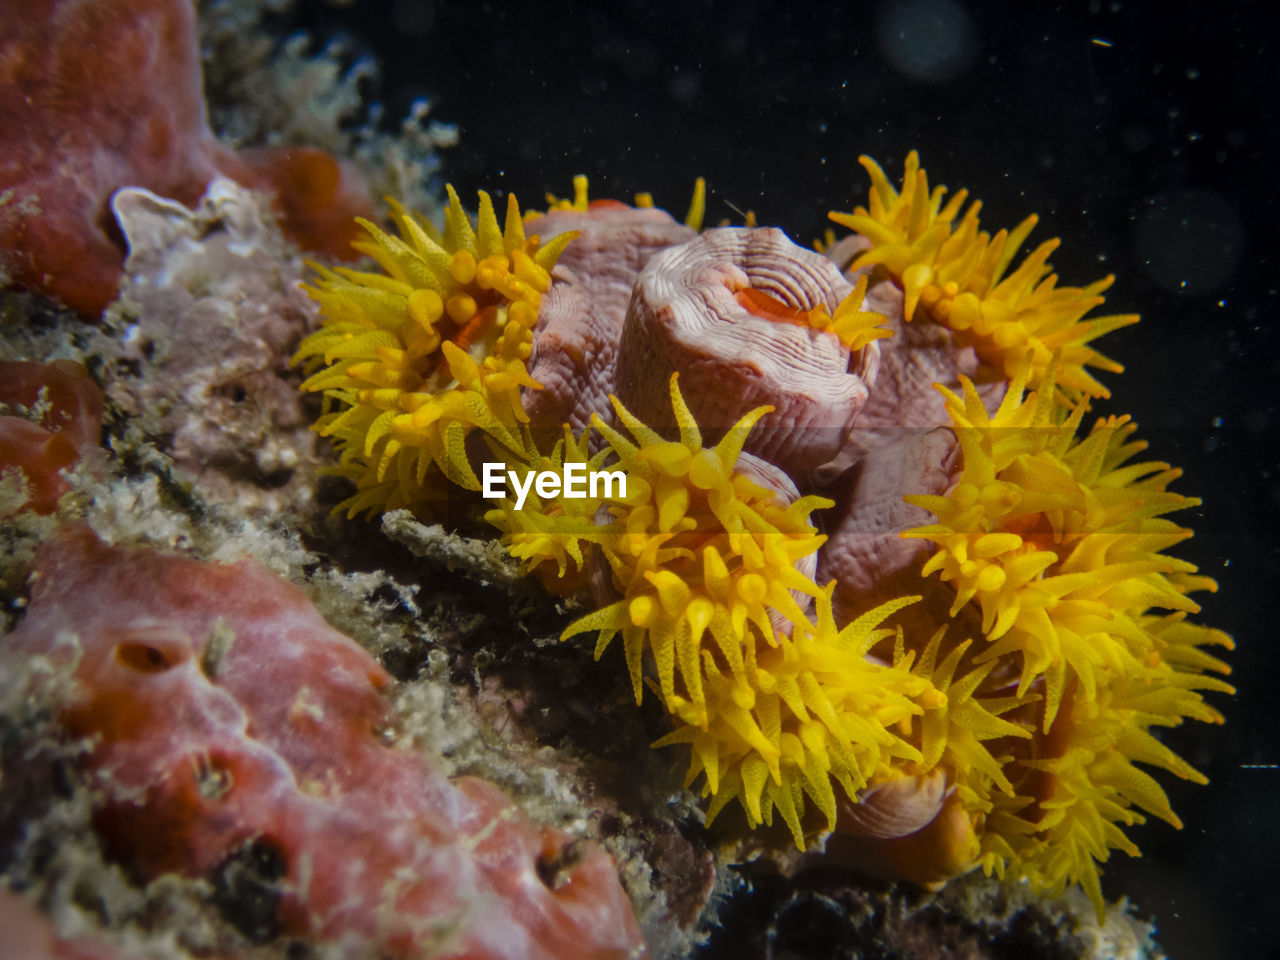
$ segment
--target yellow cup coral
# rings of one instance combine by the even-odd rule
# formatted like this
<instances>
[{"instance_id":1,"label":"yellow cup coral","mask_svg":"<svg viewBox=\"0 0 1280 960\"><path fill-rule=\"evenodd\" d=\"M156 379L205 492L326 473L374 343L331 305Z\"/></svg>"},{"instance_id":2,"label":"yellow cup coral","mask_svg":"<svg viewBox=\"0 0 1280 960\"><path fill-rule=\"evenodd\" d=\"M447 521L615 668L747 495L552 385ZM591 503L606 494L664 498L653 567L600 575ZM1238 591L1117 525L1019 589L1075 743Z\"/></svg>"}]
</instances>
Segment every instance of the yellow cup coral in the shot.
<instances>
[{"instance_id":1,"label":"yellow cup coral","mask_svg":"<svg viewBox=\"0 0 1280 960\"><path fill-rule=\"evenodd\" d=\"M1081 319L1105 300L1101 295L1115 280L1111 275L1084 288L1060 287L1047 261L1060 242L1056 239L1045 241L1010 272L1016 252L1038 221L1032 214L1011 232L1003 229L993 236L979 229L980 201L975 201L961 214L969 192L960 189L943 205L946 187L930 189L916 150L906 157L901 191L895 189L877 163L866 155L859 159L872 181L868 207L857 206L852 213L831 212L829 218L860 233L871 245L853 261L852 270L882 263L905 290L904 315L909 321L922 306L931 318L957 332L960 345L973 347L982 361L1009 380L1032 354L1030 384L1038 387L1056 352L1061 354L1058 386L1074 395L1109 396L1105 387L1085 368L1090 367L1117 373L1124 368L1087 345L1103 334L1138 321L1137 315L1127 314Z\"/></svg>"},{"instance_id":2,"label":"yellow cup coral","mask_svg":"<svg viewBox=\"0 0 1280 960\"><path fill-rule=\"evenodd\" d=\"M1103 913L1097 867L1113 849L1139 852L1119 827L1142 823L1138 807L1180 827L1158 782L1133 763L1156 765L1184 778L1205 782L1202 776L1147 731L1153 726L1177 726L1186 717L1220 723L1221 715L1202 701L1200 690L1231 693L1231 686L1204 673L1229 671L1200 647L1232 644L1224 633L1184 622L1198 607L1187 594L1217 587L1190 564L1162 552L1192 534L1162 516L1200 502L1166 490L1181 472L1157 462L1128 462L1146 446L1130 438L1136 428L1126 417L1105 417L1083 440L1076 435L1087 404L1077 404L1064 424L1058 422L1052 365L1037 391L1024 396L1025 373L1016 377L996 414L987 414L971 382L963 380L964 398L942 388L963 457L959 472L945 496L910 496L906 499L934 513L939 522L903 532L938 545L921 573L937 573L956 590L952 615L971 602L981 610L981 630L990 644L971 659L1009 677L1002 707L1024 717L1028 706L1043 698L1029 749L1013 749L993 771L986 757L970 772L952 763L965 807L981 821L982 863L987 869L1027 877L1038 890L1059 894L1067 882L1079 883Z\"/></svg>"},{"instance_id":3,"label":"yellow cup coral","mask_svg":"<svg viewBox=\"0 0 1280 960\"><path fill-rule=\"evenodd\" d=\"M824 540L807 521L810 511L831 501L809 496L785 503L776 491L761 486L739 463L742 446L755 423L769 411L765 406L749 412L711 449L703 449L700 431L684 403L674 374L669 387L680 439L668 441L635 418L614 398L617 417L634 437L634 442L595 417L592 424L604 437L628 481L627 497L605 501L611 521L594 534L620 599L574 622L561 637L599 629L597 658L620 631L637 703L642 699L641 660L646 643L655 660L661 697L669 711L702 718L706 712L703 684L703 641L709 634L717 654L734 677L744 675L746 649L755 646L754 635L775 644L774 618L802 623L805 614L791 592L816 593L812 580L797 569L797 564L814 553Z\"/></svg>"},{"instance_id":4,"label":"yellow cup coral","mask_svg":"<svg viewBox=\"0 0 1280 960\"><path fill-rule=\"evenodd\" d=\"M525 419L519 390L538 387L525 368L541 295L550 287L550 268L573 234L561 234L543 245L538 236L526 237L516 198L509 195L505 228L500 228L489 196L481 191L477 226L473 228L451 186L443 234L393 203L400 236L392 236L365 220L358 221L370 237L354 245L381 265L386 275L313 265L319 278L306 289L320 305L324 326L305 339L293 360L322 368L312 373L302 388L323 392L331 409L316 425L321 434L333 437L341 453L340 473L355 479L360 492L342 504L350 513L415 504L427 496L427 482L434 469L461 487L480 488L464 451L465 436L477 427L518 450L522 447L516 426Z\"/></svg>"},{"instance_id":5,"label":"yellow cup coral","mask_svg":"<svg viewBox=\"0 0 1280 960\"><path fill-rule=\"evenodd\" d=\"M930 682L900 667L876 663L867 656L871 648L894 632L879 623L916 597L883 604L842 629L835 627L829 589L817 591L815 623L801 618L790 634L743 645L744 669L735 673L723 670L708 650L703 653L706 670L706 710L698 717L682 711L678 728L653 745L691 744L692 753L686 785L705 775L703 794L711 796L707 819L712 820L732 799L739 799L750 826L771 822L776 807L801 850L807 845L801 819L806 795L826 817L828 830L835 827L838 804L832 781L854 802L860 790L894 764L921 762L921 752L892 729L924 711L921 703L934 705L938 697Z\"/></svg>"},{"instance_id":6,"label":"yellow cup coral","mask_svg":"<svg viewBox=\"0 0 1280 960\"><path fill-rule=\"evenodd\" d=\"M519 510L511 497L504 497L496 507L486 512L484 519L503 532L502 540L511 556L524 563L528 571L536 575L551 592L566 594L587 588L585 552L591 543L600 542L608 534L596 522L597 511L605 501L604 495L593 495L588 487L583 498L541 497L526 475L548 471L563 475L567 464L580 464L584 475L602 470L612 452L608 447L592 455L589 448L589 430L576 439L566 423L563 436L549 454L542 454L531 436L527 437L523 448L533 452L526 460L512 458L509 451L494 451L507 457L506 467L513 469L527 493L525 502Z\"/></svg>"},{"instance_id":7,"label":"yellow cup coral","mask_svg":"<svg viewBox=\"0 0 1280 960\"><path fill-rule=\"evenodd\" d=\"M1200 609L1186 594L1216 587L1212 579L1194 576L1196 567L1162 552L1192 533L1162 516L1200 503L1165 489L1181 473L1163 462L1127 463L1146 444L1129 440L1136 427L1126 416L1102 419L1083 441L1075 436L1086 407L1078 404L1065 424L1057 425L1053 401L1054 373L1052 366L1039 390L1023 398L1025 373L1015 378L997 413L989 416L971 382L964 378L964 399L941 387L963 456L962 470L945 496L909 496L905 499L937 515L938 523L905 531L902 536L926 538L939 545L921 573L938 573L957 590L952 615L972 599L982 610L982 630L992 645L978 661L1014 654L1022 658L1018 694L1025 694L1036 677L1045 677L1044 730L1053 723L1067 680L1077 677L1090 698L1106 676L1134 675L1160 651L1160 642L1141 624L1152 607L1192 612Z\"/></svg>"},{"instance_id":8,"label":"yellow cup coral","mask_svg":"<svg viewBox=\"0 0 1280 960\"><path fill-rule=\"evenodd\" d=\"M893 659L894 667L926 680L936 693L924 701L924 711L903 733L920 749L919 763L905 766L905 772L918 776L941 769L955 786L960 803L967 812L977 815L989 811L995 790L1012 799L1016 792L1003 768L1008 756L991 753L988 744L1005 738L1030 739L1032 735L1027 724L1014 723L1007 717L1039 699L1036 695L1001 697L987 688L1000 684L987 682L997 664L993 660L976 666L970 654L971 639L952 644L940 661L946 628L940 628L919 653L906 647L904 635L899 631Z\"/></svg>"},{"instance_id":9,"label":"yellow cup coral","mask_svg":"<svg viewBox=\"0 0 1280 960\"><path fill-rule=\"evenodd\" d=\"M1137 857L1139 849L1121 828L1144 823L1141 809L1180 829L1181 824L1157 780L1134 763L1162 768L1181 778L1204 784L1208 780L1151 733L1152 728L1177 726L1186 718L1221 724L1222 715L1203 701L1200 691L1235 693L1229 684L1204 672L1229 673L1227 665L1201 648L1216 645L1232 648L1232 640L1220 631L1186 623L1182 613L1139 618L1139 625L1160 649L1135 671L1111 676L1090 695L1078 681L1069 683L1053 726L1043 744L1042 756L1010 763L1008 772L1015 777L1035 771L1040 786L1029 804L990 824L993 838L1000 837L1012 874L1027 878L1038 892L1058 896L1068 884L1078 883L1091 898L1101 920L1104 909L1097 864L1106 862L1113 848ZM1003 856L987 864L1001 870Z\"/></svg>"}]
</instances>

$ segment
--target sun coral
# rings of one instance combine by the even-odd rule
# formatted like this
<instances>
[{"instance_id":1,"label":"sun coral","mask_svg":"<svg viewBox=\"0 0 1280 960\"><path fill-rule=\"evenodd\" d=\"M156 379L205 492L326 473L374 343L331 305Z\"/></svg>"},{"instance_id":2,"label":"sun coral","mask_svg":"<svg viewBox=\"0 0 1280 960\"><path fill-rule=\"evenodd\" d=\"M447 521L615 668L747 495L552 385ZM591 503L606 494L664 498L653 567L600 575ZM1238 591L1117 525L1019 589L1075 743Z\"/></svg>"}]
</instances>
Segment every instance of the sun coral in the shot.
<instances>
[{"instance_id":1,"label":"sun coral","mask_svg":"<svg viewBox=\"0 0 1280 960\"><path fill-rule=\"evenodd\" d=\"M706 708L700 712L680 711L680 725L654 746L689 743L692 753L686 785L705 775L703 794L711 797L707 819L712 820L732 799L739 799L750 825L769 824L776 808L801 850L807 845L802 818L807 796L826 818L828 831L836 826L837 800L833 780L851 802L875 776L892 776L891 764L921 761L920 751L892 730L936 700L930 683L898 667L876 663L867 656L871 648L894 632L879 623L914 598L906 598L880 606L839 630L832 616L829 590L817 591L815 622L798 618L790 635L747 639L738 655L742 665L726 670L706 651Z\"/></svg>"},{"instance_id":2,"label":"sun coral","mask_svg":"<svg viewBox=\"0 0 1280 960\"><path fill-rule=\"evenodd\" d=\"M668 710L705 723L704 654L714 649L735 678L744 674L746 654L758 637L771 644L776 642L775 620L804 621L804 611L791 592L815 593L813 581L796 566L810 561L823 540L808 522L810 511L831 502L761 486L765 464L750 472L739 460L751 427L769 410L761 407L744 416L713 448L703 448L701 433L682 397L675 375L668 386L680 440L667 440L638 420L615 398L616 417L634 437L634 442L596 418L592 425L603 434L627 485L626 497L606 498L604 508L610 518L590 535L611 571L611 587L621 598L578 620L564 631L562 638L600 630L595 656L601 656L615 635L620 633L637 703L642 699L642 656L647 645L656 664L660 696Z\"/></svg>"},{"instance_id":3,"label":"sun coral","mask_svg":"<svg viewBox=\"0 0 1280 960\"><path fill-rule=\"evenodd\" d=\"M1038 390L1024 396L1025 372L1014 380L997 412L989 415L970 380L963 379L963 398L944 389L961 459L945 495L907 495L907 501L934 514L938 522L904 531L903 536L933 541L937 548L920 573L937 574L955 590L952 616L971 605L981 612L980 631L988 643L965 654L970 640L954 648L940 672L949 677L959 662L967 663L964 688L988 698L969 707L935 676L937 689L947 692L948 711L970 710L947 721L947 736L921 748L927 757L959 750L944 765L957 785L959 801L979 826L979 860L987 870L1028 878L1040 891L1058 894L1067 883L1079 883L1103 912L1097 868L1115 848L1137 856L1137 848L1119 828L1143 822L1137 807L1180 826L1156 780L1133 763L1155 765L1186 779L1205 779L1147 731L1154 726L1177 726L1185 717L1220 723L1221 715L1203 702L1200 691L1231 693L1230 685L1204 674L1228 670L1200 647L1231 644L1224 633L1184 622L1200 608L1187 594L1217 588L1191 564L1162 552L1192 534L1163 515L1199 503L1166 489L1181 473L1160 462L1128 462L1145 448L1128 417L1104 417L1084 439L1076 435L1088 404L1079 401L1065 422L1059 422L1052 365ZM1032 739L1021 748L1008 740L998 756L972 739L985 737ZM937 638L920 661L933 663Z\"/></svg>"},{"instance_id":4,"label":"sun coral","mask_svg":"<svg viewBox=\"0 0 1280 960\"><path fill-rule=\"evenodd\" d=\"M657 674L655 688L678 727L656 745L691 744L690 781L703 774L712 818L731 800L739 798L750 825L770 822L776 808L803 850L810 831L801 824L806 794L834 827L837 801L833 781L851 803L873 778L895 777L889 761L923 762L921 752L888 729L925 710L914 697L935 708L931 679L911 673L911 664L877 665L865 653L893 631L873 629L908 600L889 601L841 631L832 617L831 594L812 581L814 553L823 541L806 519L812 510L830 506L830 501L800 495L778 469L740 451L766 407L748 413L711 449L707 449L673 374L668 389L680 440L665 440L614 399L616 415L634 441L596 418L592 426L603 435L604 448L591 456L585 434L576 440L569 431L549 456L534 459L525 470L558 469L571 460L589 470L617 468L627 477L627 494L545 501L532 495L521 511L507 498L486 516L503 531L507 548L552 586L580 585L593 562L600 574L592 584L601 608L570 624L562 638L598 630L597 659L620 632L637 703L642 697L647 649ZM814 597L819 602L816 623L805 613Z\"/></svg>"},{"instance_id":5,"label":"sun coral","mask_svg":"<svg viewBox=\"0 0 1280 960\"><path fill-rule=\"evenodd\" d=\"M586 555L592 543L602 541L606 535L596 523L597 512L606 499L602 488L593 496L590 487L581 499L540 496L531 482L521 478L527 489L527 499L519 510L510 497L503 498L497 507L486 513L486 520L504 533L502 539L509 553L539 577L548 590L559 593L571 593L588 587ZM587 430L576 438L567 424L562 438L546 456L536 451L526 462L511 463L520 478L546 470L562 475L567 464L581 464L584 476L603 469L612 451L606 448L593 455L589 451Z\"/></svg>"},{"instance_id":6,"label":"sun coral","mask_svg":"<svg viewBox=\"0 0 1280 960\"><path fill-rule=\"evenodd\" d=\"M1187 623L1182 613L1140 618L1143 630L1158 641L1160 650L1137 670L1112 677L1090 695L1079 682L1070 682L1041 757L1009 765L1009 775L1020 778L1026 769L1036 772L1040 786L1033 805L1012 814L1008 811L988 824L995 843L987 865L1001 871L1004 857L1012 853L1010 871L1027 878L1038 892L1056 896L1069 884L1079 884L1090 897L1101 919L1104 909L1097 864L1106 862L1113 848L1137 857L1139 850L1121 828L1144 823L1141 810L1182 828L1157 780L1134 763L1161 768L1181 778L1203 784L1208 780L1151 733L1153 728L1178 726L1186 718L1213 723L1224 722L1221 713L1204 702L1201 691L1233 694L1233 687L1208 673L1228 674L1229 666L1202 648L1208 646L1234 647L1229 637L1220 631Z\"/></svg>"},{"instance_id":7,"label":"sun coral","mask_svg":"<svg viewBox=\"0 0 1280 960\"><path fill-rule=\"evenodd\" d=\"M548 457L530 467L558 467L569 458L595 469L617 467L627 477L627 494L527 505L517 512L508 500L489 514L512 553L548 578L565 576L569 559L581 570L594 550L610 583L596 593L619 598L569 625L561 638L598 630L597 659L620 632L637 703L643 696L645 650L650 652L663 705L677 717L678 729L655 745L691 743L690 783L703 773L712 818L731 800L738 797L751 825L770 821L776 808L804 849L803 796L808 795L833 827L837 816L833 780L850 800L895 757L921 760L919 752L887 730L922 709L909 696L930 690L930 682L902 669L874 664L864 654L892 631L872 629L907 600L886 604L840 632L832 619L830 595L811 580L813 554L824 540L808 523L808 513L831 503L816 497L801 498L777 470L740 452L751 430L769 408L749 412L709 450L673 376L668 386L680 440L665 440L614 399L615 413L634 441L595 418L593 425L605 438L605 448L590 458L585 438L566 437ZM820 605L816 625L804 613L814 596Z\"/></svg>"},{"instance_id":8,"label":"sun coral","mask_svg":"<svg viewBox=\"0 0 1280 960\"><path fill-rule=\"evenodd\" d=\"M997 405L1007 386L1002 378L982 383L983 366L973 347L960 345L958 333L936 323L907 322L903 316L904 294L891 278L876 282L871 272L844 270L851 283L866 274L870 279L866 300L867 308L887 317L884 329L892 335L878 342L879 362L875 384L834 462L823 466L817 474L827 483L841 471L875 453L878 449L902 442L905 432L926 431L950 424L943 397L931 386L937 382L958 391L960 374L975 379L985 404Z\"/></svg>"},{"instance_id":9,"label":"sun coral","mask_svg":"<svg viewBox=\"0 0 1280 960\"><path fill-rule=\"evenodd\" d=\"M110 855L150 879L172 871L209 880L255 863L262 874L266 930L329 944L347 954L395 957L542 958L644 956L638 927L608 854L559 830L531 824L495 786L471 776L449 781L419 750L387 744L392 712L379 692L391 679L366 651L328 625L299 589L250 560L225 566L101 543L85 527L67 531L40 549L29 611L18 629L4 638L4 649L71 671L77 683L56 705L59 721L73 737L87 737L86 772L95 786L95 822Z\"/></svg>"},{"instance_id":10,"label":"sun coral","mask_svg":"<svg viewBox=\"0 0 1280 960\"><path fill-rule=\"evenodd\" d=\"M1203 648L1232 643L1222 632L1186 622L1199 608L1190 595L1216 586L1166 550L1191 534L1164 515L1199 503L1167 489L1180 473L1161 462L1131 462L1143 448L1128 417L1107 417L1078 437L1091 397L1106 395L1088 369L1120 370L1087 344L1135 316L1083 319L1111 278L1084 288L1059 288L1045 261L1057 242L1043 244L1018 268L1010 264L1036 219L992 236L978 230L978 205L930 188L913 152L900 194L873 163L871 208L833 217L866 235L828 248L830 259L797 249L776 229L710 230L695 237L664 214L586 199L586 184L535 222L583 229L544 287L531 351L553 390L522 382L530 424L510 393L499 418L485 399L489 448L513 473L617 471L627 492L498 501L487 513L511 553L555 592L591 591L598 608L568 625L562 638L597 632L597 660L618 634L637 703L647 683L672 717L673 730L654 745L689 745L688 785L699 781L712 819L736 799L751 827L783 820L799 848L826 833L834 856L878 872L933 885L977 866L1053 893L1078 882L1102 911L1097 869L1114 848L1137 853L1123 830L1149 813L1178 824L1161 787L1139 764L1203 781L1151 731L1190 719L1221 721L1202 694L1230 692L1223 663ZM398 353L353 324L316 354L350 343L361 364L339 374L399 376ZM380 413L341 441L347 460L373 459L399 413ZM379 394L372 384L332 393L352 409ZM473 484L457 435L453 466L440 477ZM799 494L838 481L836 502ZM555 426L561 438L552 448L542 428ZM771 410L768 432L752 429Z\"/></svg>"},{"instance_id":11,"label":"sun coral","mask_svg":"<svg viewBox=\"0 0 1280 960\"><path fill-rule=\"evenodd\" d=\"M306 390L323 392L334 409L319 421L316 429L335 440L342 457L341 473L356 480L359 492L342 505L351 513L418 503L428 495L427 479L434 471L469 490L481 487L464 449L467 435L477 427L515 451L525 452L517 427L528 419L521 402L520 388L537 388L526 367L540 299L552 283L549 271L574 234L563 233L543 244L537 235L527 236L515 197L509 194L505 228L500 227L488 195L481 191L478 224L474 230L451 186L444 234L396 205L399 236L391 236L369 221L360 221L369 237L355 246L378 262L386 274L314 266L319 278L307 289L321 306L325 324L301 344L294 361L322 366L303 384Z\"/></svg>"},{"instance_id":12,"label":"sun coral","mask_svg":"<svg viewBox=\"0 0 1280 960\"><path fill-rule=\"evenodd\" d=\"M924 576L937 572L957 590L952 615L972 599L982 610L982 630L991 644L980 660L1015 654L1021 656L1020 695L1040 676L1046 677L1045 730L1052 724L1067 681L1076 677L1092 699L1103 676L1133 676L1162 646L1141 619L1152 607L1196 613L1200 607L1186 596L1192 591L1217 589L1212 579L1194 576L1196 567L1162 552L1192 534L1162 516L1200 503L1165 489L1181 472L1162 462L1126 463L1147 445L1130 439L1136 427L1126 416L1101 419L1085 439L1075 437L1086 406L1080 403L1065 423L1058 425L1053 399L1054 371L1050 368L1039 390L1023 398L1025 374L1015 379L997 413L989 415L967 378L964 398L946 392L963 465L945 496L909 495L906 500L935 514L938 522L904 532L903 536L930 539L939 547L922 569Z\"/></svg>"},{"instance_id":13,"label":"sun coral","mask_svg":"<svg viewBox=\"0 0 1280 960\"><path fill-rule=\"evenodd\" d=\"M969 192L960 189L943 205L945 187L930 188L916 152L911 150L906 159L901 191L894 189L880 167L869 156L859 158L872 180L868 207L856 207L851 214L831 212L830 218L870 239L870 246L853 261L852 270L883 264L905 291L905 316L910 321L921 306L929 317L957 332L961 346L972 346L1000 378L1011 379L1032 353L1031 386L1039 386L1056 352L1060 354L1059 387L1073 395L1109 396L1105 387L1085 368L1119 372L1124 368L1087 345L1102 334L1139 321L1136 315L1127 314L1081 319L1105 300L1101 295L1115 280L1111 275L1084 288L1060 287L1046 260L1059 245L1058 239L1043 242L1018 267L1009 270L1019 248L1038 221L1030 215L1011 232L1003 229L993 236L979 229L980 201L963 208Z\"/></svg>"}]
</instances>

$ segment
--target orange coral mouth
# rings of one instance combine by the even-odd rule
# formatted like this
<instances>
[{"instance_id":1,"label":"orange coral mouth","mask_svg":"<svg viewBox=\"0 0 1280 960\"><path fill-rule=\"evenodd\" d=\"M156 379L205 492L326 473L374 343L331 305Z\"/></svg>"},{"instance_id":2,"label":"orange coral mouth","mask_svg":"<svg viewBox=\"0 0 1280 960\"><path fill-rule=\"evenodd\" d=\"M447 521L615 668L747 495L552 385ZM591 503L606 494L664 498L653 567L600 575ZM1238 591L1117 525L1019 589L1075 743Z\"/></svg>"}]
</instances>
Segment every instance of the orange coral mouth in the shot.
<instances>
[{"instance_id":1,"label":"orange coral mouth","mask_svg":"<svg viewBox=\"0 0 1280 960\"><path fill-rule=\"evenodd\" d=\"M787 323L799 326L809 326L808 312L800 308L791 306L771 295L759 289L749 287L735 292L735 299L739 305L751 315L774 322Z\"/></svg>"},{"instance_id":2,"label":"orange coral mouth","mask_svg":"<svg viewBox=\"0 0 1280 960\"><path fill-rule=\"evenodd\" d=\"M479 310L461 326L456 335L450 338L454 344L464 351L471 352L473 346L480 342L487 332L495 326L498 310L496 304Z\"/></svg>"},{"instance_id":3,"label":"orange coral mouth","mask_svg":"<svg viewBox=\"0 0 1280 960\"><path fill-rule=\"evenodd\" d=\"M502 327L498 324L499 303L478 308L467 320L457 323L446 315L441 319L441 330L445 333L444 340L450 342L480 363L491 352ZM435 351L419 359L417 363L417 372L429 389L436 392L445 388L452 375L441 351L438 347ZM456 327L452 332L447 332L449 326Z\"/></svg>"}]
</instances>

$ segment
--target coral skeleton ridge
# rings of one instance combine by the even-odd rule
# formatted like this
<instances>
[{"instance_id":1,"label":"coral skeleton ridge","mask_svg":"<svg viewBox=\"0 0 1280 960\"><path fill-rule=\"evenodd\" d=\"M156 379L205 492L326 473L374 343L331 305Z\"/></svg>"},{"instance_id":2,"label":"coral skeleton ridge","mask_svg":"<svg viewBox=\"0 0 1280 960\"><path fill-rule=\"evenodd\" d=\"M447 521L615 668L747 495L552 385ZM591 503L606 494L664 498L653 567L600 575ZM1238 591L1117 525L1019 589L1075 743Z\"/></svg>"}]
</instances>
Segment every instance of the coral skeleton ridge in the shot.
<instances>
[{"instance_id":1,"label":"coral skeleton ridge","mask_svg":"<svg viewBox=\"0 0 1280 960\"><path fill-rule=\"evenodd\" d=\"M1159 783L1136 763L1204 782L1157 734L1187 719L1222 721L1202 693L1230 693L1226 665L1206 648L1232 645L1223 633L1187 620L1214 582L1166 551L1191 534L1166 516L1199 503L1168 489L1179 470L1133 458L1145 448L1127 416L1104 417L1082 435L1090 399L1109 395L1089 370L1122 371L1090 344L1137 316L1087 317L1113 279L1062 287L1047 261L1059 241L1046 241L1014 263L1037 218L992 234L979 228L980 203L930 185L913 151L898 190L869 157L870 203L830 217L861 236L845 274L771 229L709 230L686 240L646 194L634 206L588 199L586 177L575 179L573 197L522 219L513 197L502 230L484 193L474 229L453 191L442 235L396 205L397 238L368 223L360 246L384 273L318 267L312 288L325 324L298 351L331 408L316 427L334 439L358 493L340 506L352 513L407 506L429 516L451 482L474 491L478 456L495 457L512 470L620 469L630 481L626 492L571 499L531 495L522 510L508 497L484 509L509 551L554 592L589 594L595 606L564 629L562 639L595 633L598 660L618 635L637 704L649 686L670 716L672 730L653 746L688 745L687 786L700 782L710 822L736 799L750 828L782 821L800 849L833 832L854 843L892 843L937 821L952 824L910 876L946 877L977 866L1051 893L1078 883L1103 912L1097 867L1116 849L1138 853L1124 830L1151 814L1179 826ZM858 510L857 492L939 431L952 438L920 487L903 490L901 514L930 518L888 531L906 547L866 552L855 584L817 579L853 541L823 535ZM556 344L600 343L598 365L583 351L554 409L572 412L559 425L529 421L543 387L525 364L543 335ZM861 479L839 507L815 479L825 457ZM881 397L896 398L909 432L892 453L875 429L889 425ZM623 263L633 296L583 297L597 274L615 276ZM929 327L935 393L919 386L916 328ZM701 180L685 225L699 231L706 207ZM543 221L573 225L545 243L527 233ZM554 269L564 251L573 270Z\"/></svg>"}]
</instances>

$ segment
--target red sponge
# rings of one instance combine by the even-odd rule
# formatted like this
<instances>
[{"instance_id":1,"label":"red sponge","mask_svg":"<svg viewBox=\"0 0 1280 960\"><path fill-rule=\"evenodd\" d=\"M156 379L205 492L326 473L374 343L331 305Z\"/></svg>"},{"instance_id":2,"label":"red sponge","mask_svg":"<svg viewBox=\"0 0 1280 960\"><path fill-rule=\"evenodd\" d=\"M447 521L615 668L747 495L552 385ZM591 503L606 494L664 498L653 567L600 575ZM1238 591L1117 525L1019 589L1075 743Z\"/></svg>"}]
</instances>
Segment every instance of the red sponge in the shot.
<instances>
[{"instance_id":1,"label":"red sponge","mask_svg":"<svg viewBox=\"0 0 1280 960\"><path fill-rule=\"evenodd\" d=\"M90 768L102 791L96 823L109 853L151 878L170 871L226 884L226 865L250 857L274 881L272 925L282 933L379 951L381 955L495 958L639 957L645 953L636 922L609 855L558 830L533 826L496 787L472 777L450 782L418 751L388 745L382 735L392 718L379 690L390 678L365 651L326 623L301 590L250 560L229 566L103 545L86 529L76 529L41 547L28 615L6 642L25 652L73 661L80 695L60 715L70 734L91 737Z\"/></svg>"},{"instance_id":2,"label":"red sponge","mask_svg":"<svg viewBox=\"0 0 1280 960\"><path fill-rule=\"evenodd\" d=\"M42 397L47 405L39 424L17 416L0 415L0 471L16 467L24 472L28 484L28 506L39 513L51 513L68 486L60 472L76 463L84 449L98 446L103 409L103 396L83 365L69 360L58 360L48 364L29 362L0 362L0 404L33 408Z\"/></svg>"},{"instance_id":3,"label":"red sponge","mask_svg":"<svg viewBox=\"0 0 1280 960\"><path fill-rule=\"evenodd\" d=\"M19 284L51 294L82 315L96 316L115 298L125 250L107 202L118 187L138 186L193 207L213 177L221 173L255 189L281 190L283 221L301 245L338 256L354 256L345 245L353 215L372 215L368 189L359 175L328 157L336 183L326 190L307 186L305 166L324 165L304 148L304 161L286 151L255 155L251 166L217 141L209 128L204 100L194 7L190 0L0 0L0 239L0 268ZM343 224L336 238L314 226L318 222Z\"/></svg>"}]
</instances>

